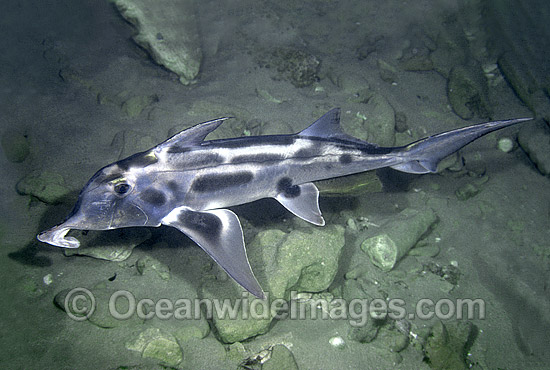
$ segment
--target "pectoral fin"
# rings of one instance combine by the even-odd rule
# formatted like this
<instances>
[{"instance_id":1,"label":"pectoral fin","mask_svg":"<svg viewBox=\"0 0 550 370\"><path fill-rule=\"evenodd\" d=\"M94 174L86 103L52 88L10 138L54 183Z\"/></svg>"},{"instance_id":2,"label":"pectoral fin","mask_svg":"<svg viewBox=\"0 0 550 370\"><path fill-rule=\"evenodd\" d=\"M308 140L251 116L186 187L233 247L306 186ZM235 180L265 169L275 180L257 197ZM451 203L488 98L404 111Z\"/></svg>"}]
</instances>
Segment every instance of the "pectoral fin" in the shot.
<instances>
[{"instance_id":1,"label":"pectoral fin","mask_svg":"<svg viewBox=\"0 0 550 370\"><path fill-rule=\"evenodd\" d=\"M264 292L252 272L245 249L242 227L236 214L229 210L222 209L203 211L195 211L185 207L180 207L175 209L163 219L162 223L176 228L187 235L205 251L238 283L248 291L259 298L265 298Z\"/></svg>"},{"instance_id":2,"label":"pectoral fin","mask_svg":"<svg viewBox=\"0 0 550 370\"><path fill-rule=\"evenodd\" d=\"M322 216L319 206L319 191L313 183L306 183L304 184L290 186L276 196L275 199L291 212L304 220L319 226L324 226L325 222Z\"/></svg>"}]
</instances>

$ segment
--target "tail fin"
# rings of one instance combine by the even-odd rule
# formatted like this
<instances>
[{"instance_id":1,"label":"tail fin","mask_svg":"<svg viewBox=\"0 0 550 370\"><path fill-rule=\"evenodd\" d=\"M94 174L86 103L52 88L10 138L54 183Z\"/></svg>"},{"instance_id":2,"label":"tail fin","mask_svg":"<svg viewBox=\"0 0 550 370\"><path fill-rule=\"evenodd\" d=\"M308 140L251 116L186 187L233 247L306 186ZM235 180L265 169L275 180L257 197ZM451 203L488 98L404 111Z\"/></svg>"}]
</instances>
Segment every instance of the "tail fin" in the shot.
<instances>
[{"instance_id":1,"label":"tail fin","mask_svg":"<svg viewBox=\"0 0 550 370\"><path fill-rule=\"evenodd\" d=\"M445 132L421 139L406 146L401 149L403 157L409 159L397 165L391 166L391 168L404 172L416 174L435 173L439 162L444 158L452 154L473 141L491 132L525 121L532 120L532 118L521 118L517 119L487 122Z\"/></svg>"}]
</instances>

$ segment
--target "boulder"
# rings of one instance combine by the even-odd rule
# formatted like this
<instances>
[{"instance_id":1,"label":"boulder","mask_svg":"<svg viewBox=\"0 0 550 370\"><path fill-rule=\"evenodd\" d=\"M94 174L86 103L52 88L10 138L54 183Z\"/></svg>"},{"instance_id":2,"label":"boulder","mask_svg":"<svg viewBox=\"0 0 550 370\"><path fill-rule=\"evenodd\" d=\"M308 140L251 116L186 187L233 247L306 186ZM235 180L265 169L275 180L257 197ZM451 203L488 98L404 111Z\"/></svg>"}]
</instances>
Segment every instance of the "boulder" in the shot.
<instances>
[{"instance_id":1,"label":"boulder","mask_svg":"<svg viewBox=\"0 0 550 370\"><path fill-rule=\"evenodd\" d=\"M193 0L165 0L161 1L149 0L112 0L121 15L130 23L135 26L138 33L134 37L134 41L148 52L154 61L178 75L181 83L188 85L195 80L199 72L202 56L200 45L194 4Z\"/></svg>"},{"instance_id":2,"label":"boulder","mask_svg":"<svg viewBox=\"0 0 550 370\"><path fill-rule=\"evenodd\" d=\"M234 343L267 332L277 312L271 310L271 303L277 299L289 299L291 291L300 292L319 292L327 289L332 282L338 269L338 262L344 242L344 229L341 225L323 228L312 228L305 230L294 230L288 233L274 229L261 231L247 248L251 265L267 295L267 300L256 299L244 291L232 280L209 280L201 286L200 297L213 303L211 320L220 340L226 343ZM225 307L225 311L216 308L216 303L219 307Z\"/></svg>"}]
</instances>

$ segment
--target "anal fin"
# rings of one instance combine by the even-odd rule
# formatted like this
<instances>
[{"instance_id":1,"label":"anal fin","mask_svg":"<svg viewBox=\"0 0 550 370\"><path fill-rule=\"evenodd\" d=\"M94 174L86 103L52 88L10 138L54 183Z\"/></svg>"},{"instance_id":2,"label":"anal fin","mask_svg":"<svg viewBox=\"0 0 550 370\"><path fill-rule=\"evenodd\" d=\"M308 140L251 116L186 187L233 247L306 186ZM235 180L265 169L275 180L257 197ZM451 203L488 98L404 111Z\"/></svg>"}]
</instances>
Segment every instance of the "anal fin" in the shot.
<instances>
[{"instance_id":1,"label":"anal fin","mask_svg":"<svg viewBox=\"0 0 550 370\"><path fill-rule=\"evenodd\" d=\"M427 161L423 161L414 160L393 166L390 167L396 170L403 172L415 174L422 174L433 173L437 172L437 163Z\"/></svg>"},{"instance_id":2,"label":"anal fin","mask_svg":"<svg viewBox=\"0 0 550 370\"><path fill-rule=\"evenodd\" d=\"M226 209L220 209L204 211L197 211L184 207L178 207L171 212L162 220L162 224L174 227L188 236L206 252L240 285L256 297L264 299L265 295L253 273L247 257L244 241L242 227L236 214Z\"/></svg>"}]
</instances>

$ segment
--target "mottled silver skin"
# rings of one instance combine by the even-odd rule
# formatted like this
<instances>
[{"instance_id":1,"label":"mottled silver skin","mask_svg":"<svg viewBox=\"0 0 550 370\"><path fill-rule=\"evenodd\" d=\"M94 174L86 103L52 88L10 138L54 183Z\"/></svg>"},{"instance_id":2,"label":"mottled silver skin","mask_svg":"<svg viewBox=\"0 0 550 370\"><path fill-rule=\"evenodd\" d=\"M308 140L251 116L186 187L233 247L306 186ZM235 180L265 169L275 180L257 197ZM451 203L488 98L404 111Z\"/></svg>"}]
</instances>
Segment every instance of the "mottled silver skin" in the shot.
<instances>
[{"instance_id":1,"label":"mottled silver skin","mask_svg":"<svg viewBox=\"0 0 550 370\"><path fill-rule=\"evenodd\" d=\"M258 297L265 296L252 272L246 254L241 226L237 216L225 208L268 197L275 198L292 213L311 223L321 226L325 223L320 211L318 201L319 193L313 181L321 180L386 167L417 174L435 172L439 161L476 139L488 133L529 119L518 119L483 123L434 135L402 147L389 148L379 147L344 134L340 128L340 109L333 109L309 127L298 134L248 137L206 141L205 137L219 126L226 118L201 123L181 132L155 147L104 167L93 176L82 190L74 209L64 222L37 235L39 240L60 247L77 248L80 244L76 238L65 236L70 229L93 230L105 230L125 227L170 225L185 233L200 246L243 287Z\"/></svg>"}]
</instances>

